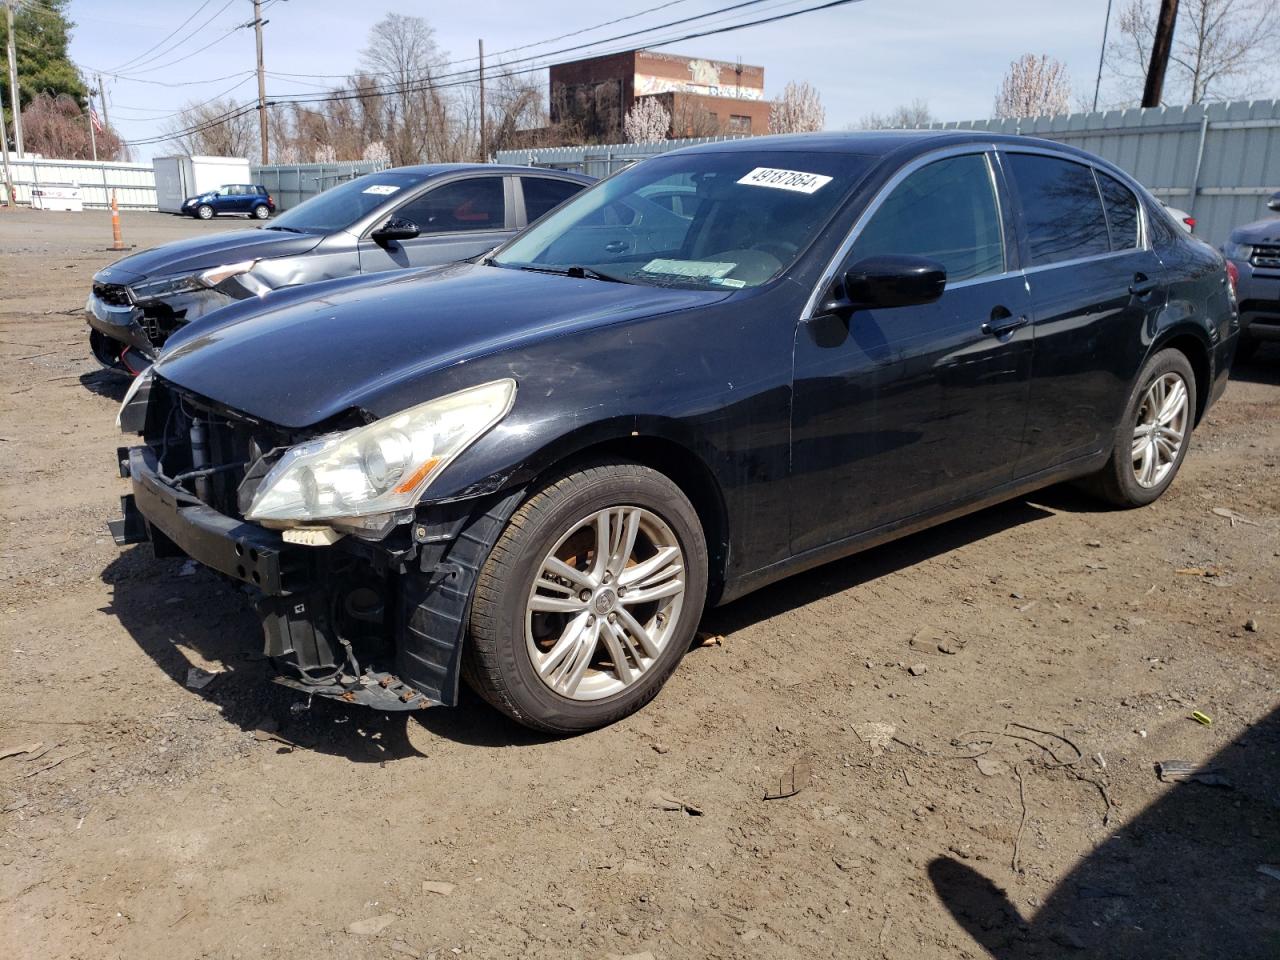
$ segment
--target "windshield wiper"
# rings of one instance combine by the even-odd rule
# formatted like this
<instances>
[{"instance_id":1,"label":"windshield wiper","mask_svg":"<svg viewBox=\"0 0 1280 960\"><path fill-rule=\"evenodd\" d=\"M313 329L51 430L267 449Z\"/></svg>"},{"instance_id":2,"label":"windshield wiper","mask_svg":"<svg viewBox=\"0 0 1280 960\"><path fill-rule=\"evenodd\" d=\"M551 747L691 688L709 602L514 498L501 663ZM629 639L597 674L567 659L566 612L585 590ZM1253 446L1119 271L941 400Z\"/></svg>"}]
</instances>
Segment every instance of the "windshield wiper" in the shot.
<instances>
[{"instance_id":1,"label":"windshield wiper","mask_svg":"<svg viewBox=\"0 0 1280 960\"><path fill-rule=\"evenodd\" d=\"M601 272L590 267L578 265L570 266L566 268L545 267L529 264L522 264L515 267L517 269L530 272L538 272L570 277L591 279L608 282L629 284L633 281Z\"/></svg>"},{"instance_id":2,"label":"windshield wiper","mask_svg":"<svg viewBox=\"0 0 1280 960\"><path fill-rule=\"evenodd\" d=\"M266 230L285 231L301 234L307 232L300 229L287 226L275 225L270 225L262 228Z\"/></svg>"}]
</instances>

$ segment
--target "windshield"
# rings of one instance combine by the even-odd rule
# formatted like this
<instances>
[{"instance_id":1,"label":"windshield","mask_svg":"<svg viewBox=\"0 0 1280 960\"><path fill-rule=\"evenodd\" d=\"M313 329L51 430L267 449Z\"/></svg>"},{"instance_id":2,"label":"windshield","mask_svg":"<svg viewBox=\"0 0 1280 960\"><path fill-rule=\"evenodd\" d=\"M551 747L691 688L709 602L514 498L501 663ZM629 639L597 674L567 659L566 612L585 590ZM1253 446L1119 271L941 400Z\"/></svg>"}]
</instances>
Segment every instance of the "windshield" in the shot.
<instances>
[{"instance_id":1,"label":"windshield","mask_svg":"<svg viewBox=\"0 0 1280 960\"><path fill-rule=\"evenodd\" d=\"M273 219L271 226L265 229L279 229L312 233L329 233L346 228L395 196L418 186L428 179L426 174L388 171L363 176L326 190Z\"/></svg>"},{"instance_id":2,"label":"windshield","mask_svg":"<svg viewBox=\"0 0 1280 960\"><path fill-rule=\"evenodd\" d=\"M855 183L871 165L871 158L837 153L764 151L727 151L664 155L646 160L584 192L517 237L488 262L501 267L589 275L635 283L702 289L737 289L762 285L789 267L830 218Z\"/></svg>"}]
</instances>

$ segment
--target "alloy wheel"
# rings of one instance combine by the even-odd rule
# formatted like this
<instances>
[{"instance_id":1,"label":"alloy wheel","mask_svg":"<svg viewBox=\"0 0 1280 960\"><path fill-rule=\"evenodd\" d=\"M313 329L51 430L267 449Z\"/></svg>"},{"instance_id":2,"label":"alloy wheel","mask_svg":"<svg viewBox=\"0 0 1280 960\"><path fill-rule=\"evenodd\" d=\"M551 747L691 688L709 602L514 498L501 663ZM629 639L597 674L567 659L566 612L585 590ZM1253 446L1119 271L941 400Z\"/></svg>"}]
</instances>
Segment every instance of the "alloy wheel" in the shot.
<instances>
[{"instance_id":1,"label":"alloy wheel","mask_svg":"<svg viewBox=\"0 0 1280 960\"><path fill-rule=\"evenodd\" d=\"M588 701L615 695L633 684L656 663L673 636L684 599L688 579L684 554L670 526L657 514L636 506L615 506L594 513L575 523L543 559L530 590L525 614L526 646L536 673L552 691L571 700Z\"/></svg>"},{"instance_id":2,"label":"alloy wheel","mask_svg":"<svg viewBox=\"0 0 1280 960\"><path fill-rule=\"evenodd\" d=\"M1189 394L1186 383L1180 374L1171 371L1160 376L1149 385L1140 406L1132 442L1132 465L1137 483L1146 488L1155 487L1165 480L1175 466L1185 439L1189 420Z\"/></svg>"}]
</instances>

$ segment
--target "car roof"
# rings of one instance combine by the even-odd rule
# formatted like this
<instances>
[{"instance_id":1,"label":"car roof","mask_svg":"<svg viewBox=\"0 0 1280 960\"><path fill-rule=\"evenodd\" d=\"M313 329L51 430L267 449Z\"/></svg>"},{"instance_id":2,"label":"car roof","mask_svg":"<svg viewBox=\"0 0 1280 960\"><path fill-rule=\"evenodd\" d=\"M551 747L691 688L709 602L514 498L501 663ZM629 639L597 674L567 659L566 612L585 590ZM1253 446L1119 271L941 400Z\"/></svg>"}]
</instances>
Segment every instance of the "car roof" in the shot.
<instances>
[{"instance_id":1,"label":"car roof","mask_svg":"<svg viewBox=\"0 0 1280 960\"><path fill-rule=\"evenodd\" d=\"M571 171L525 166L482 163L434 163L393 167L377 172L400 173L408 173L434 177L452 173L469 172L481 172L508 175L545 175L560 179L571 179L585 184L594 182L597 178Z\"/></svg>"},{"instance_id":2,"label":"car roof","mask_svg":"<svg viewBox=\"0 0 1280 960\"><path fill-rule=\"evenodd\" d=\"M892 153L923 153L941 147L971 143L1017 144L1047 148L1097 161L1101 159L1064 143L1026 136L993 133L980 130L898 129L775 135L741 138L691 146L674 152L686 153L703 152L773 151L784 152L825 152L874 157L886 156Z\"/></svg>"}]
</instances>

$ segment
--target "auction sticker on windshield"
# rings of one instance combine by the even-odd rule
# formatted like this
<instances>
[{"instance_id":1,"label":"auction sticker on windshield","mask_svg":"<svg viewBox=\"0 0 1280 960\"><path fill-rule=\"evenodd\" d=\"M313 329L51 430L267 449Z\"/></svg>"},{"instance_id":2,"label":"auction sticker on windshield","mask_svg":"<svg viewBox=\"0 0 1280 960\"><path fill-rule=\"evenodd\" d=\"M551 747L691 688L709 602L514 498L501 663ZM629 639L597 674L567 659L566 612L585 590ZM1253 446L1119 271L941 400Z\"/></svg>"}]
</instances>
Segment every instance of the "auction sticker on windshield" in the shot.
<instances>
[{"instance_id":1,"label":"auction sticker on windshield","mask_svg":"<svg viewBox=\"0 0 1280 960\"><path fill-rule=\"evenodd\" d=\"M830 182L833 178L829 176L793 170L757 167L738 180L739 184L779 189L808 194L814 193Z\"/></svg>"},{"instance_id":2,"label":"auction sticker on windshield","mask_svg":"<svg viewBox=\"0 0 1280 960\"><path fill-rule=\"evenodd\" d=\"M721 278L737 267L737 263L700 261L690 261L667 259L653 259L641 268L642 272L693 278Z\"/></svg>"},{"instance_id":3,"label":"auction sticker on windshield","mask_svg":"<svg viewBox=\"0 0 1280 960\"><path fill-rule=\"evenodd\" d=\"M396 185L378 184L367 187L362 192L366 194L385 195L391 195L399 191L400 187Z\"/></svg>"}]
</instances>

